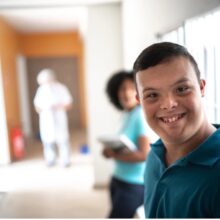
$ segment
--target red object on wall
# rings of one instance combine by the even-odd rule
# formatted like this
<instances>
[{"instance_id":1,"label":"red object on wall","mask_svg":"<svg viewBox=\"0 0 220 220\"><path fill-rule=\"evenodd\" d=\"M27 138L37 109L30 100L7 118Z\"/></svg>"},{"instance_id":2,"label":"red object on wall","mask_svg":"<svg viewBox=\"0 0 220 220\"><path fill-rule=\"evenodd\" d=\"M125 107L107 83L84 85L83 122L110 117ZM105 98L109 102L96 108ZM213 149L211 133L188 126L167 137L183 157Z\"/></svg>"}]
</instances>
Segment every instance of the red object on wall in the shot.
<instances>
[{"instance_id":1,"label":"red object on wall","mask_svg":"<svg viewBox=\"0 0 220 220\"><path fill-rule=\"evenodd\" d=\"M24 138L22 130L19 128L13 128L11 131L11 137L12 145L13 157L16 159L20 159L24 157Z\"/></svg>"}]
</instances>

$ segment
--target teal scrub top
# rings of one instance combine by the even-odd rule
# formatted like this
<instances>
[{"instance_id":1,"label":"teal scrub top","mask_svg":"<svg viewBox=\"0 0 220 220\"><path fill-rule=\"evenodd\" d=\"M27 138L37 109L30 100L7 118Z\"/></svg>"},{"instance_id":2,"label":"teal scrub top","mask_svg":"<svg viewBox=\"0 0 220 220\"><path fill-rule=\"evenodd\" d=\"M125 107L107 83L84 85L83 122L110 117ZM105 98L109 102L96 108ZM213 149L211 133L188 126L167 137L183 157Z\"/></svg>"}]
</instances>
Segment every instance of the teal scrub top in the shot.
<instances>
[{"instance_id":1,"label":"teal scrub top","mask_svg":"<svg viewBox=\"0 0 220 220\"><path fill-rule=\"evenodd\" d=\"M151 150L148 156L147 161L145 175L145 198L144 200L145 214L147 218L220 218L220 129L219 129L209 137L199 146L193 151L186 156L180 159L170 166L165 168L164 157L165 149L161 139L151 146Z\"/></svg>"},{"instance_id":2,"label":"teal scrub top","mask_svg":"<svg viewBox=\"0 0 220 220\"><path fill-rule=\"evenodd\" d=\"M126 135L136 146L138 149L138 138L141 136L146 136L147 134L147 125L145 121L144 115L142 111L142 109L139 105L132 110L132 111L124 113L122 120L122 126L119 133L120 134ZM144 184L144 180L145 162L141 162L133 163L116 160L115 163L115 167L113 173L113 177L126 182L128 183L139 184Z\"/></svg>"}]
</instances>

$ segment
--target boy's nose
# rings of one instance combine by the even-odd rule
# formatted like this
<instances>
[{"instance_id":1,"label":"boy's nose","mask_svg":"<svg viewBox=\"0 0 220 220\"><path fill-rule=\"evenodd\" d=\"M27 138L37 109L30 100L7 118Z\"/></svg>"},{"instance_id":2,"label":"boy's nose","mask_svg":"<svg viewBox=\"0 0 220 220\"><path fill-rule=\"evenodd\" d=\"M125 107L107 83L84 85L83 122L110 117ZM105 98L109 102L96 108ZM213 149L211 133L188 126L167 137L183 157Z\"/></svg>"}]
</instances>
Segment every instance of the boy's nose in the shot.
<instances>
[{"instance_id":1,"label":"boy's nose","mask_svg":"<svg viewBox=\"0 0 220 220\"><path fill-rule=\"evenodd\" d=\"M177 101L173 95L166 95L168 96L164 97L161 103L160 108L166 110L172 110L172 109L177 107L178 104Z\"/></svg>"}]
</instances>

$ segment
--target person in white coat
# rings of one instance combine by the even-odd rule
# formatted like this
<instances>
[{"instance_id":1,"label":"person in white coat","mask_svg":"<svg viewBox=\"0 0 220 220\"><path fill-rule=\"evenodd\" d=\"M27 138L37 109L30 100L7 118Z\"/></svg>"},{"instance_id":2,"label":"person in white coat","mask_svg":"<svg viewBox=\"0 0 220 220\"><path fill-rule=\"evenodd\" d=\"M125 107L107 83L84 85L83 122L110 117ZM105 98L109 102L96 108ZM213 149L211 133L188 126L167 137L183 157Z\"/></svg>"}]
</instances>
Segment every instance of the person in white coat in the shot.
<instances>
[{"instance_id":1,"label":"person in white coat","mask_svg":"<svg viewBox=\"0 0 220 220\"><path fill-rule=\"evenodd\" d=\"M55 75L54 71L50 69L44 69L39 72L37 77L37 81L39 85L36 94L34 98L34 105L36 110L39 115L39 120L40 134L43 145L44 153L44 157L46 162L48 166L54 165L56 161L56 151L55 147L58 146L60 161L63 166L70 166L70 151L69 134L68 125L67 110L71 108L73 100L71 95L66 86L57 81Z\"/></svg>"}]
</instances>

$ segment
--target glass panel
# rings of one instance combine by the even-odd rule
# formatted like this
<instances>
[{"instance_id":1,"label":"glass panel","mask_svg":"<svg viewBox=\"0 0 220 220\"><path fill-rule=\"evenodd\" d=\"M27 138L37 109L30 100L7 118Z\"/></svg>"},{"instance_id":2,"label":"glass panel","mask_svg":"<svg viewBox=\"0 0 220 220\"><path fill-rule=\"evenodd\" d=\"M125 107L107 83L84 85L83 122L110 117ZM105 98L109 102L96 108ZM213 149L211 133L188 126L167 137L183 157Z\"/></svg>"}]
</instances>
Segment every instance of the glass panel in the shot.
<instances>
[{"instance_id":1,"label":"glass panel","mask_svg":"<svg viewBox=\"0 0 220 220\"><path fill-rule=\"evenodd\" d=\"M207 81L205 101L209 118L212 123L220 123L220 88L218 84L220 81L220 74L220 29L218 28L220 21L220 10L217 10L206 15L191 19L186 21L184 25L172 31L161 36L160 41L168 41L180 44L186 46L187 48L197 61L199 68L201 72L201 77Z\"/></svg>"}]
</instances>

